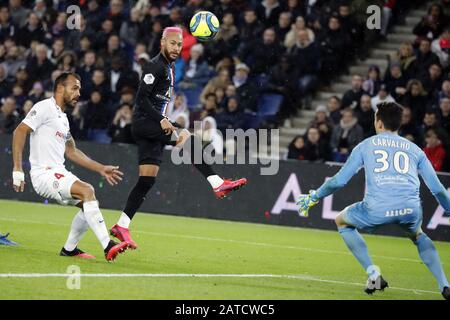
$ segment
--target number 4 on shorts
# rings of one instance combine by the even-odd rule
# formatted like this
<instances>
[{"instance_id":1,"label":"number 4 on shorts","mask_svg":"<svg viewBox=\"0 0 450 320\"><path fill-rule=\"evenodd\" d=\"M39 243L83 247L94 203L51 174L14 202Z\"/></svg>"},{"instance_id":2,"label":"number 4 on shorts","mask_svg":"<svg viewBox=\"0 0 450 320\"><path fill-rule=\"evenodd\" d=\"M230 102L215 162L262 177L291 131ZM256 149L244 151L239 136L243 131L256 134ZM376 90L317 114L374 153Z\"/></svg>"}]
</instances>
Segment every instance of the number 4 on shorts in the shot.
<instances>
[{"instance_id":1,"label":"number 4 on shorts","mask_svg":"<svg viewBox=\"0 0 450 320\"><path fill-rule=\"evenodd\" d=\"M55 174L56 179L58 179L58 180L63 177L64 177L64 175L59 173L55 173L54 176Z\"/></svg>"}]
</instances>

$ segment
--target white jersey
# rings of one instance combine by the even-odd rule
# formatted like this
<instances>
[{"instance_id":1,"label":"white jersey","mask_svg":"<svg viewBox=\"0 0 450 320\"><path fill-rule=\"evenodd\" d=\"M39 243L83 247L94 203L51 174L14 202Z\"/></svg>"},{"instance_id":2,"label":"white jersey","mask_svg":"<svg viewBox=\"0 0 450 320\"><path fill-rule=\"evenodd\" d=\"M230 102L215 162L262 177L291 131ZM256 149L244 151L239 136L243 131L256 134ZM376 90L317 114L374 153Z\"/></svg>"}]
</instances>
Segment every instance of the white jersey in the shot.
<instances>
[{"instance_id":1,"label":"white jersey","mask_svg":"<svg viewBox=\"0 0 450 320\"><path fill-rule=\"evenodd\" d=\"M30 162L32 171L38 169L64 167L65 157L64 158L66 141L71 138L69 123L66 115L56 103L54 97L50 97L35 104L22 122L29 126L33 131L30 136Z\"/></svg>"}]
</instances>

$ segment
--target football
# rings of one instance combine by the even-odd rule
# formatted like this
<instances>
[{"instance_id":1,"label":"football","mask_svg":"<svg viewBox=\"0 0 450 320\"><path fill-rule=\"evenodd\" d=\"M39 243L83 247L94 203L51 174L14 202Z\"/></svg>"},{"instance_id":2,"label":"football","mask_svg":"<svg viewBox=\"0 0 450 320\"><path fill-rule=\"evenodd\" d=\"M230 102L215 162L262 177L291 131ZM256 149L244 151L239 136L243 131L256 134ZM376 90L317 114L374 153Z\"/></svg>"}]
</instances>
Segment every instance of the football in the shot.
<instances>
[{"instance_id":1,"label":"football","mask_svg":"<svg viewBox=\"0 0 450 320\"><path fill-rule=\"evenodd\" d=\"M189 24L191 34L195 37L200 41L207 41L213 39L216 35L218 33L220 24L218 18L212 13L208 11L200 11L193 16L190 21L190 26Z\"/></svg>"}]
</instances>

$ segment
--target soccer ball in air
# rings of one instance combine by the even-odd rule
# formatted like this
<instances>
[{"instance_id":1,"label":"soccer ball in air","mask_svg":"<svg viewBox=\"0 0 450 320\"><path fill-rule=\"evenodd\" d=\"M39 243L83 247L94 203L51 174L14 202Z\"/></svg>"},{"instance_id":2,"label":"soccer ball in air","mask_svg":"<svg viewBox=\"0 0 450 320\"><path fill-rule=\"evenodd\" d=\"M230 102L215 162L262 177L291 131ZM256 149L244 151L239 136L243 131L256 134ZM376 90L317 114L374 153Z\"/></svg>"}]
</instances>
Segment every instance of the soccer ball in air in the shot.
<instances>
[{"instance_id":1,"label":"soccer ball in air","mask_svg":"<svg viewBox=\"0 0 450 320\"><path fill-rule=\"evenodd\" d=\"M193 16L190 21L190 26L189 24L191 34L195 37L200 41L207 41L213 39L216 35L218 33L220 24L218 18L212 13L208 11L200 11Z\"/></svg>"}]
</instances>

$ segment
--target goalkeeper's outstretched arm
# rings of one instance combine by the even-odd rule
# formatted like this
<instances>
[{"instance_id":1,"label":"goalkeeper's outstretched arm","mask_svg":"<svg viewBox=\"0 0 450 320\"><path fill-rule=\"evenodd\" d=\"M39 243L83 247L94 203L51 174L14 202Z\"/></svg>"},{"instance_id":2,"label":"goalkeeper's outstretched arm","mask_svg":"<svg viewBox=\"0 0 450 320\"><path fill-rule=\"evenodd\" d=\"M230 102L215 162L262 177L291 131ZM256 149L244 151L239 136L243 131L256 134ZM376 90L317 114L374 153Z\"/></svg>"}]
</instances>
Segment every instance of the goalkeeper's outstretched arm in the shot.
<instances>
[{"instance_id":1,"label":"goalkeeper's outstretched arm","mask_svg":"<svg viewBox=\"0 0 450 320\"><path fill-rule=\"evenodd\" d=\"M317 201L335 192L345 186L348 182L361 168L365 164L363 163L362 148L362 144L360 143L354 148L349 157L344 165L335 176L328 180L317 189L315 193L317 199L312 199Z\"/></svg>"}]
</instances>

